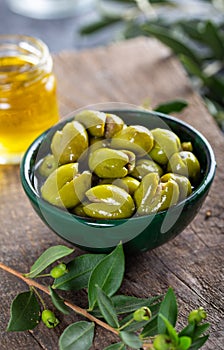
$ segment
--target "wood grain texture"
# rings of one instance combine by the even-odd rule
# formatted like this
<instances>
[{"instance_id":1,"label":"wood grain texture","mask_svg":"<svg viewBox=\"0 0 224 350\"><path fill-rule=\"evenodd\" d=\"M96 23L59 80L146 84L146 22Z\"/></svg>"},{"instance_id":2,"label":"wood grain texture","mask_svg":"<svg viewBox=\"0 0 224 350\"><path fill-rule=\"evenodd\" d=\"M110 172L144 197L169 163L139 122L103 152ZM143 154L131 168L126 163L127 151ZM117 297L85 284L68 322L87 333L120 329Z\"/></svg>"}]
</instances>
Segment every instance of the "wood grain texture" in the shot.
<instances>
[{"instance_id":1,"label":"wood grain texture","mask_svg":"<svg viewBox=\"0 0 224 350\"><path fill-rule=\"evenodd\" d=\"M166 291L168 286L172 286L177 294L180 311L179 325L183 325L184 319L191 308L204 307L208 313L208 319L211 324L211 336L203 350L224 349L224 329L223 325L224 315L224 206L223 202L224 164L224 138L198 95L194 93L181 65L169 50L154 40L140 38L104 47L80 52L63 52L54 57L55 72L58 78L58 91L60 107L62 117L83 106L106 102L118 102L139 105L149 98L153 106L160 102L176 98L185 98L189 103L189 107L178 117L186 121L203 133L214 148L218 167L214 183L207 199L194 221L176 238L167 244L150 252L127 258L125 280L120 291L132 295L144 297ZM65 243L42 223L32 209L22 189L19 178L19 168L12 166L1 166L0 171L0 260L24 273L43 250L54 244ZM0 338L1 350L40 350L58 350L58 336L67 325L82 317L73 314L61 317L61 324L53 330L48 330L41 325L32 332L18 333L8 333L4 331L8 322L10 304L16 293L27 289L24 283L0 270ZM116 338L112 335L98 327L93 350L102 350ZM84 292L68 295L73 302L85 306L86 296ZM206 211L211 209L211 217L206 220ZM83 253L77 249L76 254ZM48 297L45 302L50 305Z\"/></svg>"}]
</instances>

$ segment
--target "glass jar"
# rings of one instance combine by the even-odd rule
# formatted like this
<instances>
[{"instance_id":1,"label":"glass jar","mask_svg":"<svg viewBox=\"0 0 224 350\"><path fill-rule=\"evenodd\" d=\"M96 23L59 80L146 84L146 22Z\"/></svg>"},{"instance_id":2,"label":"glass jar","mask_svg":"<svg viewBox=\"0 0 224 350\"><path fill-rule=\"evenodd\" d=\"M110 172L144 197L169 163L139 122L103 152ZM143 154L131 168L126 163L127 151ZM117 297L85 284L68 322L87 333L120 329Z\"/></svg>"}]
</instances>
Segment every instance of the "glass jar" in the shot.
<instances>
[{"instance_id":1,"label":"glass jar","mask_svg":"<svg viewBox=\"0 0 224 350\"><path fill-rule=\"evenodd\" d=\"M35 38L21 35L0 35L0 164L14 164L19 163L24 152L33 140L42 132L58 122L59 118L58 108L56 94L56 80L52 70L53 65L52 58L46 45L41 41Z\"/></svg>"}]
</instances>

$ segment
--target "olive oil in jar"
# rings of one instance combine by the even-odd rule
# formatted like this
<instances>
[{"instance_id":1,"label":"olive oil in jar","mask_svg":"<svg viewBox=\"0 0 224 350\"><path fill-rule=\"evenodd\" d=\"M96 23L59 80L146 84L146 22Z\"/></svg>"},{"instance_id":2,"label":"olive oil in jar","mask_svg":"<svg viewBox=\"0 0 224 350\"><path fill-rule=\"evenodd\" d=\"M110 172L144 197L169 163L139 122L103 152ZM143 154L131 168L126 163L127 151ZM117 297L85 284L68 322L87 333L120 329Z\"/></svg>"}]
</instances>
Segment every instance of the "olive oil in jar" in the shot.
<instances>
[{"instance_id":1,"label":"olive oil in jar","mask_svg":"<svg viewBox=\"0 0 224 350\"><path fill-rule=\"evenodd\" d=\"M8 164L19 163L23 154L28 147L37 136L57 122L59 118L56 94L56 80L52 70L52 60L47 47L43 42L34 38L19 35L9 36L0 36L0 164Z\"/></svg>"}]
</instances>

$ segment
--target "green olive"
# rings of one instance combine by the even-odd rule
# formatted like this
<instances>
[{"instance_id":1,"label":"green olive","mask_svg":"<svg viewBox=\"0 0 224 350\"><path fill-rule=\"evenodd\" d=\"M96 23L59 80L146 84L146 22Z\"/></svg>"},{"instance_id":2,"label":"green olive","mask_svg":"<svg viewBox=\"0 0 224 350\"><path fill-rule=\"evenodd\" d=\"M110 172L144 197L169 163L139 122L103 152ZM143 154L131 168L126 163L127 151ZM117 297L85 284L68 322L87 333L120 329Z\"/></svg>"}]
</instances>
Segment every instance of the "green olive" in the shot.
<instances>
[{"instance_id":1,"label":"green olive","mask_svg":"<svg viewBox=\"0 0 224 350\"><path fill-rule=\"evenodd\" d=\"M101 178L114 178L125 177L128 173L132 171L135 165L135 157L134 153L125 150L125 151L116 150L108 148L101 148L96 150L89 155L89 166L90 170L94 172L94 173Z\"/></svg>"},{"instance_id":2,"label":"green olive","mask_svg":"<svg viewBox=\"0 0 224 350\"><path fill-rule=\"evenodd\" d=\"M179 198L179 188L176 182L171 179L165 183L160 183L158 174L150 173L143 178L141 183L139 187L134 194L134 198L136 203L138 215L146 215L151 213L155 213L158 211L164 210L177 203Z\"/></svg>"},{"instance_id":3,"label":"green olive","mask_svg":"<svg viewBox=\"0 0 224 350\"><path fill-rule=\"evenodd\" d=\"M79 216L83 217L87 217L87 215L85 213L83 207L84 209L84 203L81 203L79 204L72 209L71 212L76 215Z\"/></svg>"},{"instance_id":4,"label":"green olive","mask_svg":"<svg viewBox=\"0 0 224 350\"><path fill-rule=\"evenodd\" d=\"M62 130L56 132L52 138L51 147L52 152L56 160L61 164L71 163L77 161L82 154L88 147L88 135L83 125L77 121L76 121L66 123Z\"/></svg>"},{"instance_id":5,"label":"green olive","mask_svg":"<svg viewBox=\"0 0 224 350\"><path fill-rule=\"evenodd\" d=\"M151 203L157 191L159 183L159 177L157 173L150 173L143 177L143 178L139 186L135 192L134 195L134 199L136 204L137 210L138 215L146 215L151 213Z\"/></svg>"},{"instance_id":6,"label":"green olive","mask_svg":"<svg viewBox=\"0 0 224 350\"><path fill-rule=\"evenodd\" d=\"M111 138L117 133L122 130L124 125L124 121L118 116L114 114L106 114L105 134L105 136L107 139Z\"/></svg>"},{"instance_id":7,"label":"green olive","mask_svg":"<svg viewBox=\"0 0 224 350\"><path fill-rule=\"evenodd\" d=\"M154 142L153 136L150 130L143 126L135 125L131 126L128 126L124 128L119 132L114 135L111 140L111 147L114 148L123 149L127 149L135 153L139 156L143 156L148 153L152 149Z\"/></svg>"},{"instance_id":8,"label":"green olive","mask_svg":"<svg viewBox=\"0 0 224 350\"><path fill-rule=\"evenodd\" d=\"M59 264L51 269L50 273L51 277L53 277L55 279L61 277L67 273L68 271L66 264L62 263Z\"/></svg>"},{"instance_id":9,"label":"green olive","mask_svg":"<svg viewBox=\"0 0 224 350\"><path fill-rule=\"evenodd\" d=\"M57 170L58 165L53 155L52 154L48 154L48 155L44 157L39 167L38 168L39 174L44 177L48 177L56 168Z\"/></svg>"},{"instance_id":10,"label":"green olive","mask_svg":"<svg viewBox=\"0 0 224 350\"><path fill-rule=\"evenodd\" d=\"M188 142L182 142L181 144L183 152L184 151L188 151L192 152L193 151L193 147L191 142L190 141Z\"/></svg>"},{"instance_id":11,"label":"green olive","mask_svg":"<svg viewBox=\"0 0 224 350\"><path fill-rule=\"evenodd\" d=\"M77 163L71 164L71 163L62 166L55 170L46 180L44 184L41 189L41 193L43 198L50 203L57 206L62 207L71 208L75 206L80 202L81 202L85 195L85 192L90 188L91 184L91 174L86 171L81 174L78 173L78 168Z\"/></svg>"},{"instance_id":12,"label":"green olive","mask_svg":"<svg viewBox=\"0 0 224 350\"><path fill-rule=\"evenodd\" d=\"M200 176L200 164L198 160L195 155L191 152L187 151L181 151L181 152L173 154L169 161L167 168L167 171L173 173L182 175L187 177L195 183L196 182L197 182Z\"/></svg>"},{"instance_id":13,"label":"green olive","mask_svg":"<svg viewBox=\"0 0 224 350\"><path fill-rule=\"evenodd\" d=\"M148 159L139 159L136 163L136 165L131 175L139 180L142 180L143 177L149 173L158 173L159 176L162 176L163 172L163 171L160 165L159 165L152 160Z\"/></svg>"},{"instance_id":14,"label":"green olive","mask_svg":"<svg viewBox=\"0 0 224 350\"><path fill-rule=\"evenodd\" d=\"M175 174L171 173L167 173L161 177L161 182L166 182L170 180L171 179L175 181L178 184L179 188L179 201L183 200L187 197L192 193L192 189L191 184L188 178L182 175Z\"/></svg>"},{"instance_id":15,"label":"green olive","mask_svg":"<svg viewBox=\"0 0 224 350\"><path fill-rule=\"evenodd\" d=\"M41 318L43 322L48 328L52 328L56 327L59 323L59 321L56 317L55 314L50 310L46 309L42 311Z\"/></svg>"},{"instance_id":16,"label":"green olive","mask_svg":"<svg viewBox=\"0 0 224 350\"><path fill-rule=\"evenodd\" d=\"M83 110L75 116L75 120L83 124L91 136L100 137L104 136L105 129L106 115L105 113L97 111L89 110Z\"/></svg>"},{"instance_id":17,"label":"green olive","mask_svg":"<svg viewBox=\"0 0 224 350\"><path fill-rule=\"evenodd\" d=\"M169 158L176 152L182 151L181 150L181 145L179 137L173 132L169 130L158 128L151 130L153 136L155 141L154 146L150 152L149 153L150 157L156 162L162 165L168 164L167 163Z\"/></svg>"},{"instance_id":18,"label":"green olive","mask_svg":"<svg viewBox=\"0 0 224 350\"><path fill-rule=\"evenodd\" d=\"M113 219L129 218L133 215L135 208L134 202L131 196L124 190L114 185L99 185L90 189L85 193L90 203L83 206L83 208L85 213L89 216L94 218Z\"/></svg>"},{"instance_id":19,"label":"green olive","mask_svg":"<svg viewBox=\"0 0 224 350\"><path fill-rule=\"evenodd\" d=\"M112 184L122 188L127 191L130 195L133 195L137 188L139 187L140 183L138 180L130 176L126 176L126 177L118 179L115 179Z\"/></svg>"}]
</instances>

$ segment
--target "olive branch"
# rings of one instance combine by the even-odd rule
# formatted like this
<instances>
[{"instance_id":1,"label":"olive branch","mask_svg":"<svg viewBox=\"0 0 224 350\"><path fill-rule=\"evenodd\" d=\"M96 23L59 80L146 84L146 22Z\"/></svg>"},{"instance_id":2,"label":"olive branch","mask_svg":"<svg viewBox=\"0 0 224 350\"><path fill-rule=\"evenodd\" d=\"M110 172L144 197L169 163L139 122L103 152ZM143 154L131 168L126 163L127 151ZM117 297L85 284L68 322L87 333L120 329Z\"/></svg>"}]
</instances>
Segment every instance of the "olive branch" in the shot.
<instances>
[{"instance_id":1,"label":"olive branch","mask_svg":"<svg viewBox=\"0 0 224 350\"><path fill-rule=\"evenodd\" d=\"M109 254L85 254L75 257L66 264L61 262L55 265L57 261L72 254L74 250L61 245L48 248L35 262L28 273L22 274L0 262L0 268L24 281L31 289L17 295L11 306L10 318L7 329L9 331L24 331L34 329L41 321L49 328L55 328L59 322L56 315L59 311L64 314L68 314L71 310L87 319L87 321L79 321L69 325L63 332L59 339L59 350L88 350L93 344L95 324L115 334L116 343L107 346L104 350L146 349L157 350L173 349L180 350L196 350L202 347L209 337L204 334L209 327L209 323L205 323L206 313L203 308L191 311L188 317L187 325L179 332L175 329L178 313L178 308L176 299L173 289L169 288L166 294L147 298L138 298L117 293L123 281L125 269L125 258L122 244L120 244ZM88 308L84 309L62 298L55 290L76 291L84 288L88 290ZM39 291L49 295L56 311L47 308L41 296ZM49 277L53 277L53 283L47 286L39 283L34 279ZM42 273L50 266L50 273Z\"/></svg>"}]
</instances>

